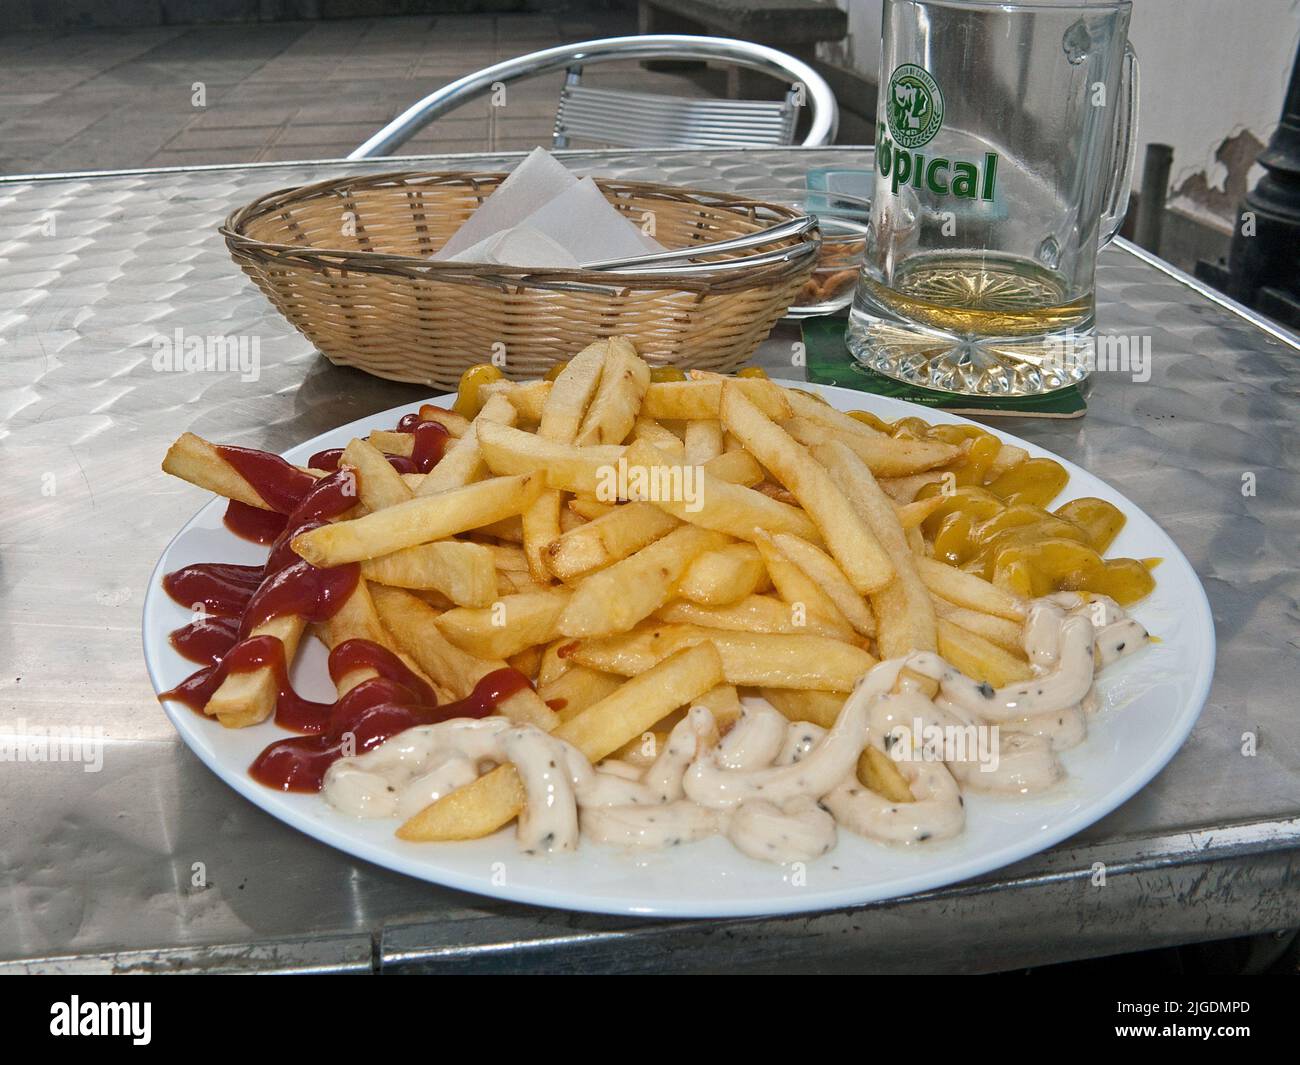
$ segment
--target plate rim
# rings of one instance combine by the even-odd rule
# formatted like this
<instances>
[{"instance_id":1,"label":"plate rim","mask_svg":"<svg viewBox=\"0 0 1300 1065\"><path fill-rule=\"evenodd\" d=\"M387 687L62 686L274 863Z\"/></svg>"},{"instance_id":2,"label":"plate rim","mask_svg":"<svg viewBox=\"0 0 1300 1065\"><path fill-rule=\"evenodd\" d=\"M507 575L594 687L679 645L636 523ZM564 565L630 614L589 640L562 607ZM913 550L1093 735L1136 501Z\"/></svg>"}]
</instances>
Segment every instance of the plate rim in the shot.
<instances>
[{"instance_id":1,"label":"plate rim","mask_svg":"<svg viewBox=\"0 0 1300 1065\"><path fill-rule=\"evenodd\" d=\"M157 700L183 743L220 781L277 821L349 856L430 883L481 897L576 912L646 917L720 919L820 912L881 902L961 884L1051 849L1107 816L1147 786L1173 759L1195 726L1207 702L1217 662L1217 640L1212 611L1202 581L1180 547L1158 521L1103 478L1033 442L953 412L838 386L772 378L778 384L807 391L838 393L895 408L928 421L976 425L1010 443L1062 463L1073 478L1076 470L1105 485L1125 506L1127 515L1141 514L1173 548L1163 559L1184 568L1197 595L1188 610L1204 623L1195 628L1207 643L1191 690L1176 724L1129 774L1122 785L1098 795L1045 831L1027 832L1015 842L960 861L937 864L938 875L906 874L903 879L928 883L883 891L862 885L812 892L805 889L756 901L737 899L703 905L690 901L656 899L637 904L625 898L588 894L542 885L491 884L489 878L430 863L426 852L396 853L350 831L341 814L339 824L276 807L286 794L265 788L251 778L244 767L234 769L221 759L196 726L210 723L176 700ZM220 507L224 500L213 495L171 536L152 568L141 618L141 642L147 672L156 695L165 689L158 673L161 663L150 651L150 634L162 630L150 621L167 599L161 589L161 571L175 544L211 509ZM340 424L283 451L283 455L316 445L321 438L425 404L443 405L455 392L419 398Z\"/></svg>"}]
</instances>

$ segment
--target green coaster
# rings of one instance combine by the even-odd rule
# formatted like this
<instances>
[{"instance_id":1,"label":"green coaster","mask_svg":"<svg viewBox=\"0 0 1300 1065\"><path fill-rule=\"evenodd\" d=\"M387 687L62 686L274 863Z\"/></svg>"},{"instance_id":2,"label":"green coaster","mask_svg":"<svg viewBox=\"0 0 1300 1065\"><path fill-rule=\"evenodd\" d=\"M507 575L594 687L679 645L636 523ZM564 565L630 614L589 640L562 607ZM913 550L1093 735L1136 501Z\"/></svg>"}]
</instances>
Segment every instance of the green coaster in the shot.
<instances>
[{"instance_id":1,"label":"green coaster","mask_svg":"<svg viewBox=\"0 0 1300 1065\"><path fill-rule=\"evenodd\" d=\"M802 334L805 347L807 378L812 383L838 386L900 399L957 413L990 416L1065 418L1082 417L1088 406L1077 385L1047 394L1017 397L967 396L912 385L889 378L863 366L853 359L845 343L846 318L835 316L808 317L802 321Z\"/></svg>"}]
</instances>

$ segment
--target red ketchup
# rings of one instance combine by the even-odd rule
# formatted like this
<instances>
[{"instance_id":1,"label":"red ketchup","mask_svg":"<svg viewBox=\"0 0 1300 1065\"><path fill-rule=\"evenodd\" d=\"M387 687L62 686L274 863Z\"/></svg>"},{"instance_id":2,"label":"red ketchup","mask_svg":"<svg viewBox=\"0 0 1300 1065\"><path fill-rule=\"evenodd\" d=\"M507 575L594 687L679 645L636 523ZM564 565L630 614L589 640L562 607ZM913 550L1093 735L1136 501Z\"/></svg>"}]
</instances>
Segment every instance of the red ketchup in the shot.
<instances>
[{"instance_id":1,"label":"red ketchup","mask_svg":"<svg viewBox=\"0 0 1300 1065\"><path fill-rule=\"evenodd\" d=\"M263 579L264 567L219 563L201 563L184 567L165 576L163 580L163 588L173 600L192 609L202 609L208 613L223 617L239 617Z\"/></svg>"},{"instance_id":2,"label":"red ketchup","mask_svg":"<svg viewBox=\"0 0 1300 1065\"><path fill-rule=\"evenodd\" d=\"M287 516L278 512L255 507L233 499L228 503L223 522L226 528L241 538L263 545L270 545L283 532L287 521Z\"/></svg>"},{"instance_id":3,"label":"red ketchup","mask_svg":"<svg viewBox=\"0 0 1300 1065\"><path fill-rule=\"evenodd\" d=\"M205 665L213 665L222 659L238 641L239 621L236 617L204 616L187 625L170 633L169 642L185 659Z\"/></svg>"},{"instance_id":4,"label":"red ketchup","mask_svg":"<svg viewBox=\"0 0 1300 1065\"><path fill-rule=\"evenodd\" d=\"M338 469L344 448L332 448L317 453L311 456L307 464L310 468L319 470L334 471ZM404 456L389 455L385 457L398 473L412 473L419 472L414 461Z\"/></svg>"},{"instance_id":5,"label":"red ketchup","mask_svg":"<svg viewBox=\"0 0 1300 1065\"><path fill-rule=\"evenodd\" d=\"M319 453L308 462L312 468L334 471L319 480L270 453L220 445L217 450L273 510L268 511L231 500L224 521L233 532L271 547L264 567L216 563L190 565L165 576L162 586L175 601L202 613L195 621L171 633L170 642L182 656L204 666L164 695L202 712L228 675L268 668L277 685L276 723L301 735L272 742L255 760L249 771L259 782L284 791L319 791L328 765L348 753L363 753L404 729L457 717L487 717L501 702L532 684L525 675L507 667L485 675L466 698L440 707L430 686L387 649L363 638L345 641L330 651L329 670L336 683L357 670L369 673L335 702L315 702L299 696L289 679L283 644L276 636L251 634L272 618L293 614L318 623L334 616L356 588L361 570L356 563L319 569L299 557L290 546L296 536L342 515L355 505L358 490L354 470L338 468L342 448ZM397 429L415 435L411 458L388 457L398 472L427 472L441 459L449 435L442 425L407 415Z\"/></svg>"},{"instance_id":6,"label":"red ketchup","mask_svg":"<svg viewBox=\"0 0 1300 1065\"><path fill-rule=\"evenodd\" d=\"M344 448L331 448L313 454L307 462L308 468L332 472L337 471Z\"/></svg>"},{"instance_id":7,"label":"red ketchup","mask_svg":"<svg viewBox=\"0 0 1300 1065\"><path fill-rule=\"evenodd\" d=\"M330 673L337 680L352 668L368 665L380 675L363 681L331 705L309 704L325 712L312 723L320 722L317 733L274 741L254 761L249 771L258 782L283 791L319 791L329 766L342 757L364 753L398 733L415 726L464 717L484 717L493 713L504 698L531 685L527 677L511 668L498 670L484 676L467 698L441 706L427 686L386 649L366 640L352 640L340 645L330 656ZM369 658L365 663L354 661L342 669L338 655L345 650ZM276 723L292 727L277 708Z\"/></svg>"},{"instance_id":8,"label":"red ketchup","mask_svg":"<svg viewBox=\"0 0 1300 1065\"><path fill-rule=\"evenodd\" d=\"M290 514L315 483L315 478L276 455L261 451L228 445L216 445L217 452L246 480L251 484L258 494L275 512Z\"/></svg>"},{"instance_id":9,"label":"red ketchup","mask_svg":"<svg viewBox=\"0 0 1300 1065\"><path fill-rule=\"evenodd\" d=\"M427 473L443 458L450 435L442 424L434 421L421 421L418 414L407 414L398 422L397 431L412 434L414 438L411 460L414 468L411 472Z\"/></svg>"}]
</instances>

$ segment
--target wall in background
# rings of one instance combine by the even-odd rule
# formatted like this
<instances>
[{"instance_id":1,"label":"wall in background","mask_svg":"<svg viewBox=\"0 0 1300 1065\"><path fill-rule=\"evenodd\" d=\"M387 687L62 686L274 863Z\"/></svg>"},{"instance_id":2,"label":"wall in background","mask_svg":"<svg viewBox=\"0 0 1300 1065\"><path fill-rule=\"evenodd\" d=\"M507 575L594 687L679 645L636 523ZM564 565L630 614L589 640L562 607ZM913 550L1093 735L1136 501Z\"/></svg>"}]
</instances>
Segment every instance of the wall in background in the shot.
<instances>
[{"instance_id":1,"label":"wall in background","mask_svg":"<svg viewBox=\"0 0 1300 1065\"><path fill-rule=\"evenodd\" d=\"M89 29L94 28L288 21L397 15L494 13L527 10L529 0L3 0L6 29Z\"/></svg>"}]
</instances>

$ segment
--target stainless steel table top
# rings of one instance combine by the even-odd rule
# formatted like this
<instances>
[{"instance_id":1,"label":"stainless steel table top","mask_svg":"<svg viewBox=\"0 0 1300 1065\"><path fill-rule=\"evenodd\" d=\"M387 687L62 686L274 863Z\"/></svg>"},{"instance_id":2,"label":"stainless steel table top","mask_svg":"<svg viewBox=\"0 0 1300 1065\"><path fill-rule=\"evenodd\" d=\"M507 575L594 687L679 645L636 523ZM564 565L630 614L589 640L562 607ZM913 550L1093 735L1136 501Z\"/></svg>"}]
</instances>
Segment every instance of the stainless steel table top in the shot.
<instances>
[{"instance_id":1,"label":"stainless steel table top","mask_svg":"<svg viewBox=\"0 0 1300 1065\"><path fill-rule=\"evenodd\" d=\"M427 390L332 367L277 315L230 261L215 228L229 210L266 191L354 171L507 167L509 156L212 168L0 181L0 693L0 968L163 970L178 968L288 970L455 969L596 971L637 969L990 970L1300 925L1300 727L1296 574L1300 454L1296 434L1300 344L1121 243L1103 253L1098 279L1099 319L1106 332L1151 336L1153 375L1146 384L1112 372L1096 376L1087 417L1078 421L1004 420L999 423L1101 475L1162 523L1201 575L1213 607L1220 642L1216 677L1207 708L1186 746L1148 788L1107 818L1056 849L969 884L857 910L779 919L659 922L558 913L494 902L424 884L347 857L285 827L225 787L182 746L155 700L141 660L139 615L150 571L166 542L207 498L158 471L167 443L183 430L277 452L342 422L423 397ZM584 172L722 188L798 185L811 165L870 165L869 151L828 150L567 153L570 166ZM183 334L258 338L261 377L154 370L155 340ZM14 736L99 725L106 739L102 768L15 760ZM791 334L768 345L770 365L782 366Z\"/></svg>"}]
</instances>

